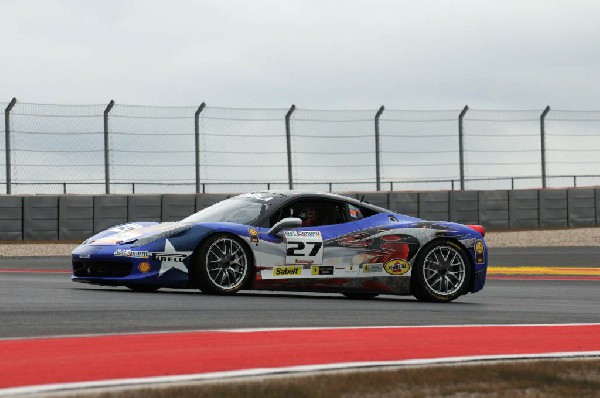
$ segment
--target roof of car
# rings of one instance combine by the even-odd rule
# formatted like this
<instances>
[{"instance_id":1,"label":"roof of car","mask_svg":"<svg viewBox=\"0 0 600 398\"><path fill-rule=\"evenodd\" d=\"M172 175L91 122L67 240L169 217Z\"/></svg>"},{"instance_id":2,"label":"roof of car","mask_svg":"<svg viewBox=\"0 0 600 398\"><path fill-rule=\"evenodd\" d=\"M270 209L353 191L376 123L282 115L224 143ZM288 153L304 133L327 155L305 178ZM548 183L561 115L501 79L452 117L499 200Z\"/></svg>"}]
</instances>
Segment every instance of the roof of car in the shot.
<instances>
[{"instance_id":1,"label":"roof of car","mask_svg":"<svg viewBox=\"0 0 600 398\"><path fill-rule=\"evenodd\" d=\"M319 197L339 200L343 200L360 206L364 206L372 209L378 212L389 212L389 210L378 206L373 205L367 202L363 202L356 199L347 196L324 192L316 191L285 190L269 190L265 191L259 191L254 193L279 195L289 197L297 197L301 196L314 197Z\"/></svg>"}]
</instances>

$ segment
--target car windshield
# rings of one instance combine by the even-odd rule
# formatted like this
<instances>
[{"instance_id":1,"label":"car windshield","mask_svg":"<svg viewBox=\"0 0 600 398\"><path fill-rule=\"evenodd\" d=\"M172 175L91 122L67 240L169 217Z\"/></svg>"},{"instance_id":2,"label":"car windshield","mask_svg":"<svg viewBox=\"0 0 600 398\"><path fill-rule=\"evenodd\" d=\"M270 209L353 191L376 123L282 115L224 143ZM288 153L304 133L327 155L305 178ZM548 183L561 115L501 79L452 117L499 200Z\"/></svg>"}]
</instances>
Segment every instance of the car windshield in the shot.
<instances>
[{"instance_id":1,"label":"car windshield","mask_svg":"<svg viewBox=\"0 0 600 398\"><path fill-rule=\"evenodd\" d=\"M255 196L238 196L222 201L204 209L182 220L182 222L196 223L201 222L228 222L240 224L249 225L266 211L271 204L263 198L259 198Z\"/></svg>"}]
</instances>

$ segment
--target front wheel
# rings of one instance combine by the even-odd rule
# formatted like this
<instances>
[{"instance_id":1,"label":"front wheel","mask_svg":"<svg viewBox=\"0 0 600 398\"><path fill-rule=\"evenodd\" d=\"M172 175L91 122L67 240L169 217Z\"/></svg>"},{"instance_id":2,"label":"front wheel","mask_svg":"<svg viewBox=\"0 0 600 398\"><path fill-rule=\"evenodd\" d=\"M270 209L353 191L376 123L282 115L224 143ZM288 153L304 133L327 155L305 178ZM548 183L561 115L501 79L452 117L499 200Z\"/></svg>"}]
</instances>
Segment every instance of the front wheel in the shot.
<instances>
[{"instance_id":1,"label":"front wheel","mask_svg":"<svg viewBox=\"0 0 600 398\"><path fill-rule=\"evenodd\" d=\"M237 238L232 235L226 234L220 234L208 238L201 246L194 265L196 269L194 273L198 278L197 283L203 292L211 294L228 295L233 294L240 290L248 280L250 276L251 258L249 253L244 244Z\"/></svg>"},{"instance_id":2,"label":"front wheel","mask_svg":"<svg viewBox=\"0 0 600 398\"><path fill-rule=\"evenodd\" d=\"M471 263L462 247L448 239L430 243L423 248L416 261L411 280L411 292L419 301L438 302L449 302L466 293L471 281L473 272Z\"/></svg>"}]
</instances>

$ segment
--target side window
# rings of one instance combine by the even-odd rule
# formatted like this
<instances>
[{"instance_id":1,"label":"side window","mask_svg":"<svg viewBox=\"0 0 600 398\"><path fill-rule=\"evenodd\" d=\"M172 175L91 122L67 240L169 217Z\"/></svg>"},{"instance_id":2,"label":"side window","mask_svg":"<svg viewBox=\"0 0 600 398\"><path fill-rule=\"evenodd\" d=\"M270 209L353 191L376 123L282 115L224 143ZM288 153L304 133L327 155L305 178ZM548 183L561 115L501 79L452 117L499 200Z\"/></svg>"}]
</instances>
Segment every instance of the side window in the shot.
<instances>
[{"instance_id":1,"label":"side window","mask_svg":"<svg viewBox=\"0 0 600 398\"><path fill-rule=\"evenodd\" d=\"M351 220L358 220L369 217L376 214L378 213L366 207L359 206L352 204L348 204L349 215Z\"/></svg>"},{"instance_id":2,"label":"side window","mask_svg":"<svg viewBox=\"0 0 600 398\"><path fill-rule=\"evenodd\" d=\"M286 206L279 213L274 215L271 219L271 226L280 220L287 217L294 217L302 219L302 227L331 225L345 223L346 221L346 212L344 204L328 200L324 201L314 200L300 200Z\"/></svg>"}]
</instances>

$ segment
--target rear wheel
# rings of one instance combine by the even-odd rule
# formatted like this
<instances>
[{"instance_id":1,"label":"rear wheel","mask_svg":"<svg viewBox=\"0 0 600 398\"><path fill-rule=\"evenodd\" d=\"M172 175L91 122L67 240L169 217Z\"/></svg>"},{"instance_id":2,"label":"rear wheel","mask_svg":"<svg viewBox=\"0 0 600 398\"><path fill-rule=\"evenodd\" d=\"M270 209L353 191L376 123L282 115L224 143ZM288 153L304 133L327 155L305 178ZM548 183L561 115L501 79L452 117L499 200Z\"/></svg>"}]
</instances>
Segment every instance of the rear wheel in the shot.
<instances>
[{"instance_id":1,"label":"rear wheel","mask_svg":"<svg viewBox=\"0 0 600 398\"><path fill-rule=\"evenodd\" d=\"M236 293L243 287L250 277L251 257L243 242L233 235L225 234L220 234L208 238L201 246L194 265L196 268L194 274L197 278L197 283L202 291L206 293L213 294L227 295Z\"/></svg>"},{"instance_id":2,"label":"rear wheel","mask_svg":"<svg viewBox=\"0 0 600 398\"><path fill-rule=\"evenodd\" d=\"M362 300L371 299L376 297L379 295L376 293L370 293L350 292L344 292L346 293L341 293L345 296L350 299Z\"/></svg>"},{"instance_id":3,"label":"rear wheel","mask_svg":"<svg viewBox=\"0 0 600 398\"><path fill-rule=\"evenodd\" d=\"M472 265L462 247L450 240L441 240L432 242L423 248L416 261L411 280L411 292L418 300L432 302L449 302L466 293L472 278Z\"/></svg>"}]
</instances>

